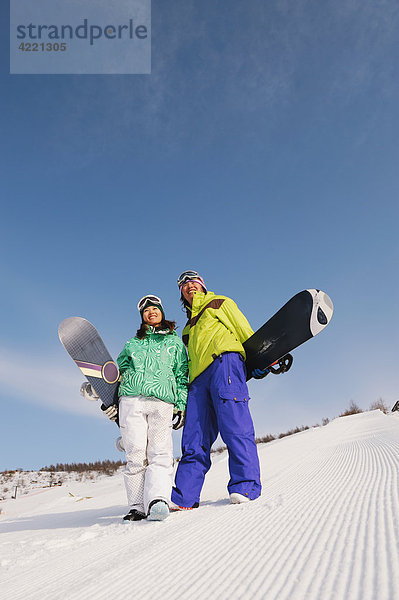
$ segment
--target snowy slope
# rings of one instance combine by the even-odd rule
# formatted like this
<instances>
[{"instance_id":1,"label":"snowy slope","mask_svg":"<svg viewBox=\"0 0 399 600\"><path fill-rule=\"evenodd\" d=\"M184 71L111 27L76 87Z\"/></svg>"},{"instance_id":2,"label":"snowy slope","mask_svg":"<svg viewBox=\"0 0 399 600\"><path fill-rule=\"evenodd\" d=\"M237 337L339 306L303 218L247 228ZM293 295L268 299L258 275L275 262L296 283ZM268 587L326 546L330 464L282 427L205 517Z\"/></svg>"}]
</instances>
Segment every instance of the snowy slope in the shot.
<instances>
[{"instance_id":1,"label":"snowy slope","mask_svg":"<svg viewBox=\"0 0 399 600\"><path fill-rule=\"evenodd\" d=\"M263 477L263 493L260 499L246 505L229 505L225 488L227 480L227 458L225 453L216 456L203 491L201 509L173 514L163 523L140 522L123 525L120 519L125 510L125 496L121 474L92 483L71 483L68 487L50 488L42 493L1 502L1 582L2 598L17 600L160 599L179 598L202 599L283 599L392 600L399 597L399 499L398 495L399 413L387 415L374 411L334 420L326 426L306 431L259 447Z\"/></svg>"}]
</instances>

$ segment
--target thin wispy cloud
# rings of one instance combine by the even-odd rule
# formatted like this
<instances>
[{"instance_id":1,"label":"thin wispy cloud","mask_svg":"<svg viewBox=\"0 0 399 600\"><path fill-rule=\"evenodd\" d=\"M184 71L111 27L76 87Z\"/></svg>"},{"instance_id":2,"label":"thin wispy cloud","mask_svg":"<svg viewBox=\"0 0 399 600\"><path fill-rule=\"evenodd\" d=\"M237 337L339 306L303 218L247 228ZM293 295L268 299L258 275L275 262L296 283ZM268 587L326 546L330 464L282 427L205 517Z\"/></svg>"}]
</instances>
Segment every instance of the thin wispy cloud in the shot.
<instances>
[{"instance_id":1,"label":"thin wispy cloud","mask_svg":"<svg viewBox=\"0 0 399 600\"><path fill-rule=\"evenodd\" d=\"M325 110L326 103L346 105L370 90L389 96L397 89L391 60L399 19L397 3L392 0L381 3L359 0L322 3L306 0L293 3L281 0L270 3L259 2L235 4L233 8L209 2L200 3L186 0L173 6L158 7L152 21L152 74L148 76L122 77L103 77L84 81L74 78L62 81L64 105L49 124L51 131L64 129L64 114L68 112L68 130L61 136L49 136L48 143L63 154L73 155L81 167L122 142L130 153L140 140L147 142L155 141L172 150L190 139L200 145L210 145L219 139L227 121L232 129L237 119L254 119L266 129L275 126L283 116L284 109L293 106L304 94L315 110Z\"/></svg>"},{"instance_id":2,"label":"thin wispy cloud","mask_svg":"<svg viewBox=\"0 0 399 600\"><path fill-rule=\"evenodd\" d=\"M72 365L64 367L53 359L43 356L21 355L2 347L0 351L0 385L1 393L4 398L16 398L30 404L46 407L52 410L63 411L70 413L98 417L102 416L98 408L81 397L79 391L80 385L84 378Z\"/></svg>"}]
</instances>

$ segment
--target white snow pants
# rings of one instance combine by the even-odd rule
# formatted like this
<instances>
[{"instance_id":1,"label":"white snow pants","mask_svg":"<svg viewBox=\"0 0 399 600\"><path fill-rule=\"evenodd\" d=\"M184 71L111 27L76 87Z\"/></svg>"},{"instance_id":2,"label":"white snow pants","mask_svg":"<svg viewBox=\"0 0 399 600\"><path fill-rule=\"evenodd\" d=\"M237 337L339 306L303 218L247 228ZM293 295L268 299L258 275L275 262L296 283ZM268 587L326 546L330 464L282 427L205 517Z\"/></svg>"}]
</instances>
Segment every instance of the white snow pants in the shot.
<instances>
[{"instance_id":1,"label":"white snow pants","mask_svg":"<svg viewBox=\"0 0 399 600\"><path fill-rule=\"evenodd\" d=\"M162 499L169 503L171 494L173 475L173 455L172 432L173 405L156 398L141 396L121 396L119 403L119 423L127 460L124 476L128 502L129 506L147 514L149 505L153 499Z\"/></svg>"}]
</instances>

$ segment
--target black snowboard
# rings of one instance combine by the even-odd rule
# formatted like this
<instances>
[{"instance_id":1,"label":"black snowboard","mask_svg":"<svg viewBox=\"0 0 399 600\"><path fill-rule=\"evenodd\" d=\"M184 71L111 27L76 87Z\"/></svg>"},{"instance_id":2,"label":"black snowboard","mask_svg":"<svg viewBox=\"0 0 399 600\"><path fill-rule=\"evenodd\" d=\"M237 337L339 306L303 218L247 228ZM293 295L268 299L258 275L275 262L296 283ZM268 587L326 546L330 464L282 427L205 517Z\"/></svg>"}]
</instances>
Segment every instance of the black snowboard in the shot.
<instances>
[{"instance_id":1,"label":"black snowboard","mask_svg":"<svg viewBox=\"0 0 399 600\"><path fill-rule=\"evenodd\" d=\"M299 293L292 298L273 316L243 344L246 353L247 379L251 378L252 371L257 368L264 369L270 366L299 346L322 331L330 322L333 312L333 304L328 295L322 291L310 288Z\"/></svg>"},{"instance_id":2,"label":"black snowboard","mask_svg":"<svg viewBox=\"0 0 399 600\"><path fill-rule=\"evenodd\" d=\"M90 383L100 398L103 404L107 407L118 402L118 389L120 376L118 366L113 360L96 329L90 322L83 318L79 317L69 317L61 322L58 331L60 340L66 350Z\"/></svg>"}]
</instances>

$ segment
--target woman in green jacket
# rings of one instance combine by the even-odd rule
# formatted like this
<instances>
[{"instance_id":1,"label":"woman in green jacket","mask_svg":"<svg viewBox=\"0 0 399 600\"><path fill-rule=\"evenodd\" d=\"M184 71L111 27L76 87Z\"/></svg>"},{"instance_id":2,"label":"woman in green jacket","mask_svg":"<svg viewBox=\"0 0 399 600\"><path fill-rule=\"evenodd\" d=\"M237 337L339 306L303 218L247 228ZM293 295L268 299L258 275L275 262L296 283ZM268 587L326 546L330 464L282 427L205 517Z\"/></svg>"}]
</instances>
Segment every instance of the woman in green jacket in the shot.
<instances>
[{"instance_id":1,"label":"woman in green jacket","mask_svg":"<svg viewBox=\"0 0 399 600\"><path fill-rule=\"evenodd\" d=\"M136 336L127 341L117 360L121 374L121 382L119 388L119 422L127 463L124 476L130 512L123 519L133 521L145 518L152 520L162 520L168 516L173 473L172 421L174 412L180 416L184 414L186 404L188 383L188 371L186 351L182 342L175 332L175 323L166 319L161 299L153 295L147 295L140 300L138 307L142 321Z\"/></svg>"}]
</instances>

